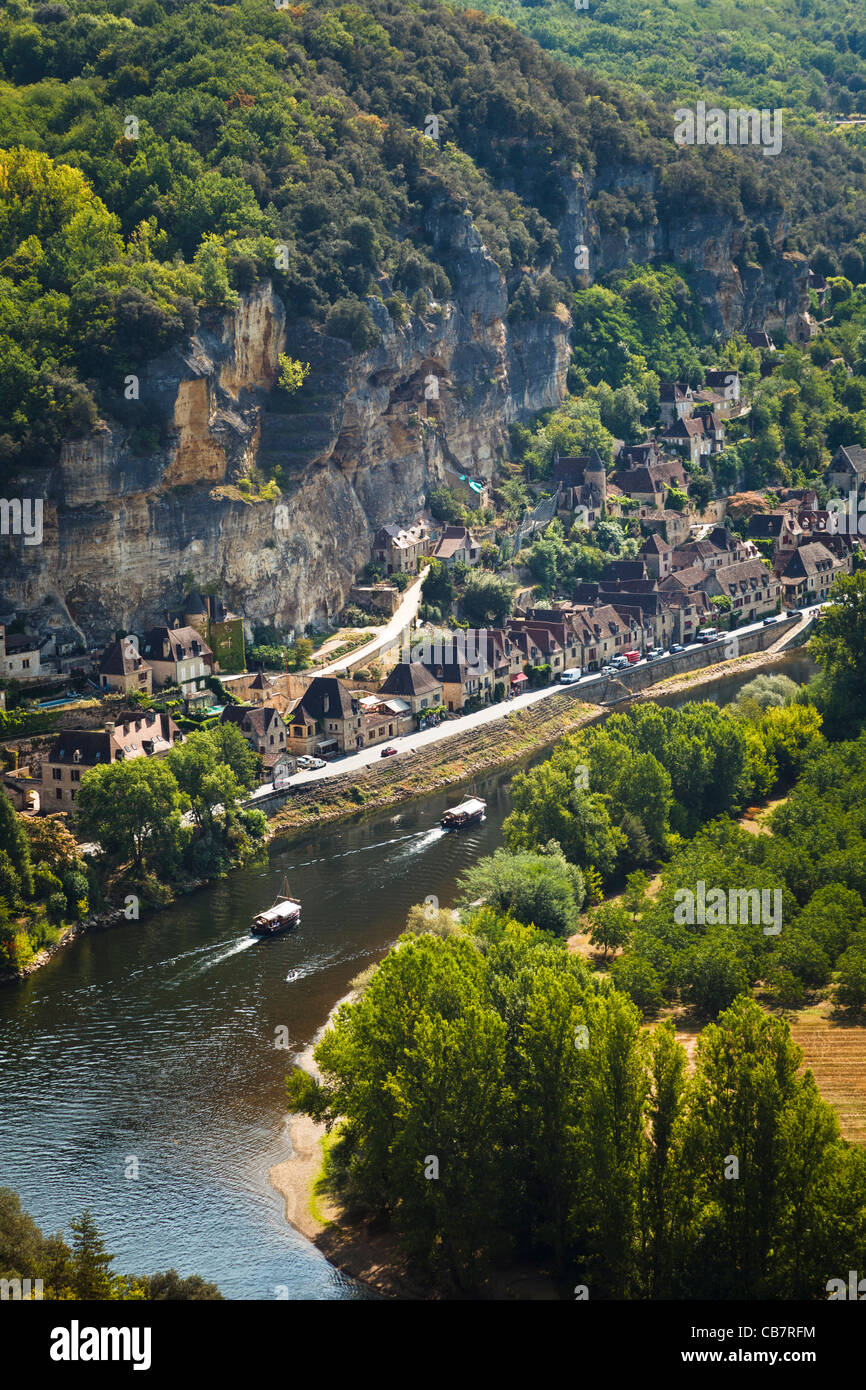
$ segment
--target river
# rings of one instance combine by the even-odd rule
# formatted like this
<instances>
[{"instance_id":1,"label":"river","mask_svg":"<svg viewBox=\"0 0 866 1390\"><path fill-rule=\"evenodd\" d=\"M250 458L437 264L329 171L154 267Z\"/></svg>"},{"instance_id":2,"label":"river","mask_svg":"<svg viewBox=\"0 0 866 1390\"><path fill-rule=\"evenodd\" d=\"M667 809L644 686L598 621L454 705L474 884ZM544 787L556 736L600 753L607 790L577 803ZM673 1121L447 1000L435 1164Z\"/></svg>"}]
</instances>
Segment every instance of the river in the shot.
<instances>
[{"instance_id":1,"label":"river","mask_svg":"<svg viewBox=\"0 0 866 1390\"><path fill-rule=\"evenodd\" d=\"M56 1231L89 1205L121 1271L147 1273L170 1267L214 1280L227 1297L311 1299L363 1298L371 1295L338 1272L284 1221L282 1200L268 1184L268 1169L288 1155L283 1079L293 1059L309 1045L356 974L381 957L403 928L408 908L431 894L450 906L458 873L499 844L513 769L474 785L489 804L486 822L461 834L445 834L436 825L443 809L460 798L454 791L272 846L267 865L251 866L137 923L82 938L19 986L0 988L0 1184L16 1188L23 1205L45 1231ZM280 891L284 875L303 904L303 922L297 933L271 941L258 941L247 934L250 917ZM700 693L724 705L748 676L714 682ZM784 669L801 681L812 667L807 657L793 655ZM679 705L694 696L682 695L665 700Z\"/></svg>"}]
</instances>

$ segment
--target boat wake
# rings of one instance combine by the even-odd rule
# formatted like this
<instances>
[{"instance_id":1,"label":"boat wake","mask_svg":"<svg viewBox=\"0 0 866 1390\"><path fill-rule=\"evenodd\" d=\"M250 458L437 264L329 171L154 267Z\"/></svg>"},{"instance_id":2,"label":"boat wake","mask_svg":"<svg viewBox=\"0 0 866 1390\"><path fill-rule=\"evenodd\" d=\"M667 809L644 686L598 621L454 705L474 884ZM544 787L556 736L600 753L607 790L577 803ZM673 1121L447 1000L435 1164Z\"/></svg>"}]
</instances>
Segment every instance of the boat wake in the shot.
<instances>
[{"instance_id":1,"label":"boat wake","mask_svg":"<svg viewBox=\"0 0 866 1390\"><path fill-rule=\"evenodd\" d=\"M374 842L370 844L356 847L342 852L312 859L290 866L289 871L328 862L345 857L349 857L362 853L386 848L410 841L419 841L417 848L426 848L427 844L432 843L442 835L442 830L438 826L383 840Z\"/></svg>"}]
</instances>

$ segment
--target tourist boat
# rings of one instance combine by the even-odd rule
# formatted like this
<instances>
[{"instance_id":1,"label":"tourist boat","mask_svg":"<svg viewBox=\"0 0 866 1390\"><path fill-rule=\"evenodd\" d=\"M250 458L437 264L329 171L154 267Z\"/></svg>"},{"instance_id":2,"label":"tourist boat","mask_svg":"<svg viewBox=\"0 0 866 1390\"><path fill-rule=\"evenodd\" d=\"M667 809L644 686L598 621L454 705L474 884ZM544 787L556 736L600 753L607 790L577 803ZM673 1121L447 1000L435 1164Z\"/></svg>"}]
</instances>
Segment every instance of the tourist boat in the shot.
<instances>
[{"instance_id":1,"label":"tourist boat","mask_svg":"<svg viewBox=\"0 0 866 1390\"><path fill-rule=\"evenodd\" d=\"M293 930L300 922L301 902L289 895L287 878L284 882L284 891L277 898L273 906L257 915L251 923L250 929L251 935L271 937Z\"/></svg>"},{"instance_id":2,"label":"tourist boat","mask_svg":"<svg viewBox=\"0 0 866 1390\"><path fill-rule=\"evenodd\" d=\"M456 806L446 811L439 822L444 829L459 829L483 820L486 809L486 802L477 798L471 798Z\"/></svg>"}]
</instances>

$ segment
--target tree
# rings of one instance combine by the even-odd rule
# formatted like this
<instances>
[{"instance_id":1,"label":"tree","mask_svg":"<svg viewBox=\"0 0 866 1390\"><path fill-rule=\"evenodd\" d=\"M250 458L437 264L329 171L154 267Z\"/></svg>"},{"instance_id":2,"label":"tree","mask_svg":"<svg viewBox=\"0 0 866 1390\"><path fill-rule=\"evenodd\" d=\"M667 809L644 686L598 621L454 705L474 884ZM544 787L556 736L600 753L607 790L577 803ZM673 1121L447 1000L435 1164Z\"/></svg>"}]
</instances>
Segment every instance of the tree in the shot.
<instances>
[{"instance_id":1,"label":"tree","mask_svg":"<svg viewBox=\"0 0 866 1390\"><path fill-rule=\"evenodd\" d=\"M217 762L225 763L233 773L240 787L251 790L260 784L261 760L259 755L255 753L236 725L227 722L216 726L207 732L214 750L214 756Z\"/></svg>"},{"instance_id":2,"label":"tree","mask_svg":"<svg viewBox=\"0 0 866 1390\"><path fill-rule=\"evenodd\" d=\"M279 378L279 385L289 395L295 394L301 387L311 371L309 362L304 363L281 352L279 356L280 373Z\"/></svg>"},{"instance_id":3,"label":"tree","mask_svg":"<svg viewBox=\"0 0 866 1390\"><path fill-rule=\"evenodd\" d=\"M837 982L835 992L835 1002L841 1008L860 1013L866 1006L866 934L859 934L839 959Z\"/></svg>"},{"instance_id":4,"label":"tree","mask_svg":"<svg viewBox=\"0 0 866 1390\"><path fill-rule=\"evenodd\" d=\"M553 844L547 853L524 852L513 854L501 849L471 866L458 879L459 905L465 909L479 899L497 910L506 912L518 921L565 937L575 930L585 892L582 877L578 869L568 864L557 845Z\"/></svg>"},{"instance_id":5,"label":"tree","mask_svg":"<svg viewBox=\"0 0 866 1390\"><path fill-rule=\"evenodd\" d=\"M82 839L96 841L105 854L120 863L131 863L133 874L138 875L145 863L157 863L162 856L178 853L184 841L181 814L184 802L174 776L166 761L141 758L91 769L82 778L75 806L75 824Z\"/></svg>"},{"instance_id":6,"label":"tree","mask_svg":"<svg viewBox=\"0 0 866 1390\"><path fill-rule=\"evenodd\" d=\"M206 304L217 306L231 306L237 303L239 297L230 285L227 267L227 251L223 238L211 231L204 235L194 258L194 266L201 279Z\"/></svg>"},{"instance_id":7,"label":"tree","mask_svg":"<svg viewBox=\"0 0 866 1390\"><path fill-rule=\"evenodd\" d=\"M78 1219L69 1222L73 1233L72 1254L72 1278L75 1297L80 1300L105 1300L111 1297L113 1277L110 1270L114 1257L106 1252L104 1242L97 1228L91 1212L86 1209Z\"/></svg>"},{"instance_id":8,"label":"tree","mask_svg":"<svg viewBox=\"0 0 866 1390\"><path fill-rule=\"evenodd\" d=\"M217 810L221 808L224 820L240 799L242 788L231 766L220 760L222 750L220 739L213 737L211 731L202 731L191 734L180 744L176 744L167 756L166 761L181 793L188 799L196 822L202 828L212 830Z\"/></svg>"},{"instance_id":9,"label":"tree","mask_svg":"<svg viewBox=\"0 0 866 1390\"><path fill-rule=\"evenodd\" d=\"M19 817L5 791L0 791L0 851L6 854L20 886L21 893L28 898L33 895L33 883L30 845L24 826L24 818Z\"/></svg>"},{"instance_id":10,"label":"tree","mask_svg":"<svg viewBox=\"0 0 866 1390\"><path fill-rule=\"evenodd\" d=\"M630 937L631 923L625 909L614 903L603 903L591 913L589 939L594 945L603 947L605 960L611 951L626 945Z\"/></svg>"},{"instance_id":11,"label":"tree","mask_svg":"<svg viewBox=\"0 0 866 1390\"><path fill-rule=\"evenodd\" d=\"M648 877L641 869L632 872L627 876L625 889L623 893L623 904L632 915L634 921L643 906L650 881Z\"/></svg>"},{"instance_id":12,"label":"tree","mask_svg":"<svg viewBox=\"0 0 866 1390\"><path fill-rule=\"evenodd\" d=\"M513 585L504 577L484 570L473 572L466 585L462 601L463 610L469 621L475 625L501 627L510 613L513 600Z\"/></svg>"},{"instance_id":13,"label":"tree","mask_svg":"<svg viewBox=\"0 0 866 1390\"><path fill-rule=\"evenodd\" d=\"M63 821L58 816L24 817L24 829L30 844L31 859L37 864L43 863L56 873L68 870L83 871L84 864L78 843Z\"/></svg>"},{"instance_id":14,"label":"tree","mask_svg":"<svg viewBox=\"0 0 866 1390\"><path fill-rule=\"evenodd\" d=\"M193 1275L185 1278L181 1277L175 1269L171 1269L148 1276L144 1281L146 1298L150 1301L176 1300L181 1301L213 1301L222 1300L223 1296L216 1284L204 1280L201 1276Z\"/></svg>"},{"instance_id":15,"label":"tree","mask_svg":"<svg viewBox=\"0 0 866 1390\"><path fill-rule=\"evenodd\" d=\"M381 336L367 305L357 300L347 298L338 301L328 313L325 326L327 332L330 336L344 340L350 343L356 353L361 354L377 344Z\"/></svg>"},{"instance_id":16,"label":"tree","mask_svg":"<svg viewBox=\"0 0 866 1390\"><path fill-rule=\"evenodd\" d=\"M616 958L611 964L610 975L617 988L627 993L644 1016L655 1014L663 1003L663 980L659 973L651 963L632 951Z\"/></svg>"},{"instance_id":17,"label":"tree","mask_svg":"<svg viewBox=\"0 0 866 1390\"><path fill-rule=\"evenodd\" d=\"M838 737L855 732L861 725L866 707L864 693L866 678L866 570L849 575L838 575L831 592L831 603L823 611L820 624L812 640L816 658L822 668L822 675L815 684L815 699L824 714L829 736Z\"/></svg>"},{"instance_id":18,"label":"tree","mask_svg":"<svg viewBox=\"0 0 866 1390\"><path fill-rule=\"evenodd\" d=\"M693 950L683 970L684 981L689 999L701 1014L712 1018L722 1010L732 1005L737 996L746 992L749 985L748 973L733 946L722 934L708 934Z\"/></svg>"}]
</instances>

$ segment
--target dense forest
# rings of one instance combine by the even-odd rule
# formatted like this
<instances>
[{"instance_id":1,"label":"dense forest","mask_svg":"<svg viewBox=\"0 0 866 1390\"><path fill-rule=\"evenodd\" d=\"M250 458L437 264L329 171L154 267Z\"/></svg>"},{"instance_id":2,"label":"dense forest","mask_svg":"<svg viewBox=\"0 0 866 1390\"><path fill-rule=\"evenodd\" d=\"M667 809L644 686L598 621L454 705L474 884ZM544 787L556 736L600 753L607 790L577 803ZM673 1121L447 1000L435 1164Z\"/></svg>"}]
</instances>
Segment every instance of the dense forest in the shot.
<instances>
[{"instance_id":1,"label":"dense forest","mask_svg":"<svg viewBox=\"0 0 866 1390\"><path fill-rule=\"evenodd\" d=\"M787 108L803 114L845 114L866 109L866 15L859 0L772 0L772 4L758 5L749 0L658 0L650 6L639 0L486 0L476 7L509 19L543 46L604 77L683 102L702 96L711 101L736 100L737 104Z\"/></svg>"},{"instance_id":2,"label":"dense forest","mask_svg":"<svg viewBox=\"0 0 866 1390\"><path fill-rule=\"evenodd\" d=\"M0 18L0 293L0 467L49 462L63 438L82 434L120 402L127 375L187 337L201 320L268 276L295 320L311 321L361 352L378 340L368 296L382 299L396 322L438 311L454 290L453 240L442 230L450 214L468 212L505 278L517 313L549 312L564 297L556 229L565 209L564 178L579 169L590 184L600 171L638 166L615 195L603 189L590 207L610 230L701 211L741 219L758 253L766 246L766 222L788 207L792 248L810 251L820 239L842 249L855 242L863 157L808 131L786 143L784 160L765 161L756 150L696 150L673 145L669 113L646 98L550 58L507 23L432 3L300 4L278 9L268 0L224 4L145 0L56 0L36 5L10 0ZM640 168L654 171L657 193L638 187ZM438 122L438 139L426 134L431 114ZM153 427L141 408L140 429Z\"/></svg>"}]
</instances>

